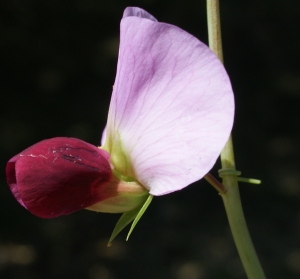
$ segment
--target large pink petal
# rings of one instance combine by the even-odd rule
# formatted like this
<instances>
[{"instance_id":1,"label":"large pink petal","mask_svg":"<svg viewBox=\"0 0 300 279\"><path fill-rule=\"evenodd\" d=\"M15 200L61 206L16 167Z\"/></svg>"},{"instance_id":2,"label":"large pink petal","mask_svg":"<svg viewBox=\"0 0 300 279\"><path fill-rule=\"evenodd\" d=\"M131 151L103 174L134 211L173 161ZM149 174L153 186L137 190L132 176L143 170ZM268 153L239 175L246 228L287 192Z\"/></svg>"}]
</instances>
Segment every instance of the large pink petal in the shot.
<instances>
[{"instance_id":1,"label":"large pink petal","mask_svg":"<svg viewBox=\"0 0 300 279\"><path fill-rule=\"evenodd\" d=\"M151 191L152 195L160 195L178 190L203 177L212 167L229 136L233 124L234 108L233 92L228 76L221 63L208 47L191 35L177 27L169 24L156 22L145 12L136 8L127 8L124 13L124 17L121 22L121 32L119 56L117 71L109 112L107 130L107 140L104 147L107 151L112 152L121 144L121 149L130 164L127 175L131 175ZM115 168L118 170L118 159Z\"/></svg>"}]
</instances>

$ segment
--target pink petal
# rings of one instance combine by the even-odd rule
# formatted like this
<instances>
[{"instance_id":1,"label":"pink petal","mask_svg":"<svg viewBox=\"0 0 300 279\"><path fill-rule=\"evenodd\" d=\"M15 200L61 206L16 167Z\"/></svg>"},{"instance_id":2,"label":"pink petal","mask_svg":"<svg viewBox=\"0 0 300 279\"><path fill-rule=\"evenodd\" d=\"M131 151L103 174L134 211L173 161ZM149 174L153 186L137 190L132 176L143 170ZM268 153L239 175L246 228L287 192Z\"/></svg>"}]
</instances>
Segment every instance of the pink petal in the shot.
<instances>
[{"instance_id":1,"label":"pink petal","mask_svg":"<svg viewBox=\"0 0 300 279\"><path fill-rule=\"evenodd\" d=\"M7 181L14 196L24 207L37 216L45 218L52 218L61 215L69 214L80 209L84 208L111 197L111 191L108 195L108 190L105 186L111 180L112 176L108 153L92 145L80 140L72 138L54 138L42 141L28 148L19 154L13 157L7 164L6 171Z\"/></svg>"},{"instance_id":2,"label":"pink petal","mask_svg":"<svg viewBox=\"0 0 300 279\"><path fill-rule=\"evenodd\" d=\"M169 24L155 22L147 12L137 8L128 8L124 11L125 16L121 22L121 34L119 56L117 71L109 112L107 128L107 139L104 148L110 153L120 148L131 166L125 170L127 175L133 176L154 195L161 195L181 189L203 177L213 166L228 138L232 127L234 114L234 102L232 88L227 74L221 63L208 47L191 35L177 27ZM112 162L117 171L125 172L115 159Z\"/></svg>"},{"instance_id":3,"label":"pink petal","mask_svg":"<svg viewBox=\"0 0 300 279\"><path fill-rule=\"evenodd\" d=\"M101 141L99 142L101 142L101 146L103 146L106 140L106 137L107 127L105 127L102 133Z\"/></svg>"},{"instance_id":4,"label":"pink petal","mask_svg":"<svg viewBox=\"0 0 300 279\"><path fill-rule=\"evenodd\" d=\"M140 8L136 7L128 7L124 10L123 14L123 18L132 16L136 17L145 18L149 19L155 22L157 22L157 19L150 14L146 11Z\"/></svg>"}]
</instances>

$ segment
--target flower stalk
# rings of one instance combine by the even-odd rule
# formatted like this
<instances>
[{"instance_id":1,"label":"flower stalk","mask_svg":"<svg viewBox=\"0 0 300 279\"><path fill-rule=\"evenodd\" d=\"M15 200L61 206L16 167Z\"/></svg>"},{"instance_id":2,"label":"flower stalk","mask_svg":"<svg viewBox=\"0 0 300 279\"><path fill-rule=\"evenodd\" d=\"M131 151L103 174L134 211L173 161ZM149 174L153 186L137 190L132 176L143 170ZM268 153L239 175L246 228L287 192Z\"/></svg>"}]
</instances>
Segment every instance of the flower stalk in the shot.
<instances>
[{"instance_id":1,"label":"flower stalk","mask_svg":"<svg viewBox=\"0 0 300 279\"><path fill-rule=\"evenodd\" d=\"M222 176L222 183L225 187L225 191L220 192L221 197L222 197L235 243L243 265L246 273L249 279L264 279L265 277L264 273L259 261L249 233L243 212L240 197L237 178L236 175L227 174ZM219 1L217 0L207 0L207 18L208 22L209 44L211 49L219 58L223 63L223 58L221 36L220 22ZM232 137L230 135L229 139L221 153L221 164L223 169L230 169L235 170L234 150L233 149Z\"/></svg>"}]
</instances>

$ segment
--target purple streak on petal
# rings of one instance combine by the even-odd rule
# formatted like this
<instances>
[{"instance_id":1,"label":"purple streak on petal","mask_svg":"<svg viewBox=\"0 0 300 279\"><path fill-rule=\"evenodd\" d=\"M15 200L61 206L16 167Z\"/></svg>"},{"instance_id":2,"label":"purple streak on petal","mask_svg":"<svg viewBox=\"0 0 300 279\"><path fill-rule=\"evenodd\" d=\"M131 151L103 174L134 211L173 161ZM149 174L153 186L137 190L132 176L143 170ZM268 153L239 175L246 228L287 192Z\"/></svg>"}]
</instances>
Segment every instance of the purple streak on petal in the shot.
<instances>
[{"instance_id":1,"label":"purple streak on petal","mask_svg":"<svg viewBox=\"0 0 300 279\"><path fill-rule=\"evenodd\" d=\"M177 27L168 24L150 21L139 17L124 17L121 22L121 34L118 66L108 118L107 133L108 140L106 144L107 150L111 151L114 136L118 133L121 138L123 151L131 163L134 173L130 174L137 179L155 195L160 195L179 190L204 176L213 166L228 138L233 124L234 108L233 94L229 78L221 63L208 47L191 35Z\"/></svg>"},{"instance_id":2,"label":"purple streak on petal","mask_svg":"<svg viewBox=\"0 0 300 279\"><path fill-rule=\"evenodd\" d=\"M39 217L50 218L68 214L78 210L92 205L100 201L112 196L106 192L105 187L100 187L107 183L112 177L110 166L108 161L110 157L108 153L92 145L80 140L72 138L55 138L42 141L28 148L19 154L13 157L7 164L6 171L7 181L13 194L20 204Z\"/></svg>"},{"instance_id":3,"label":"purple streak on petal","mask_svg":"<svg viewBox=\"0 0 300 279\"><path fill-rule=\"evenodd\" d=\"M157 19L155 18L150 14L146 11L140 8L136 7L128 7L124 10L123 17L123 18L127 17L131 17L131 16L143 18L149 19L155 22L157 22Z\"/></svg>"}]
</instances>

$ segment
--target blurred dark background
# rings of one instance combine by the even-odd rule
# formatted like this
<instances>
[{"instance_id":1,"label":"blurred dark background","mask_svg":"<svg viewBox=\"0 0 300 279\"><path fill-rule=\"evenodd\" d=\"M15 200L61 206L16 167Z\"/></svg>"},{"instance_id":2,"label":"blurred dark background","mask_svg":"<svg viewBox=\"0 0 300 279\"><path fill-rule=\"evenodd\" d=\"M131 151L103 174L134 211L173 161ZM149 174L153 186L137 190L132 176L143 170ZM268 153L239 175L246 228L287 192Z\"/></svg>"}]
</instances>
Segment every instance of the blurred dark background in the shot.
<instances>
[{"instance_id":1,"label":"blurred dark background","mask_svg":"<svg viewBox=\"0 0 300 279\"><path fill-rule=\"evenodd\" d=\"M128 1L124 0L103 1L99 0L48 1L42 0L2 0L0 6L0 90L1 96L0 128L1 176L0 199L0 279L166 279L229 279L246 278L232 239L221 199L215 190L204 181L197 182L181 191L154 199L149 209L139 223L128 242L125 241L126 231L121 234L109 249L106 244L119 215L99 214L87 211L81 211L71 215L50 220L37 218L20 206L12 196L6 183L4 172L5 164L12 156L38 141L57 136L69 136L76 137L98 145L105 122L116 69L120 20L125 6L139 6L149 11L159 20L179 26L207 43L206 9L204 0L169 1L151 0ZM268 278L277 279L291 279L300 277L300 146L299 114L300 96L300 50L299 27L300 1L223 0L221 4L222 29L225 64L231 78L236 98L236 118L233 132L237 166L244 176L263 179L261 185L240 184L240 189L246 217L254 243ZM220 167L218 162L213 173Z\"/></svg>"}]
</instances>

